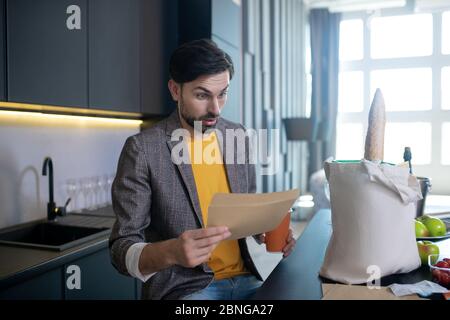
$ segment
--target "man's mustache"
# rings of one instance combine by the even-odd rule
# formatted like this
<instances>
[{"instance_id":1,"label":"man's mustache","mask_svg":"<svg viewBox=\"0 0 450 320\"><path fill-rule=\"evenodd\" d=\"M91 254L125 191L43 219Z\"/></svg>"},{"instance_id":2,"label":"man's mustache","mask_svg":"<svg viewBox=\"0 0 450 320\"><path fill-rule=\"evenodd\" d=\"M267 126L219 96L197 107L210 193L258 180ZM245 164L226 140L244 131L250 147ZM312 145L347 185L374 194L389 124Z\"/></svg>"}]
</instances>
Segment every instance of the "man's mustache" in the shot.
<instances>
[{"instance_id":1,"label":"man's mustache","mask_svg":"<svg viewBox=\"0 0 450 320\"><path fill-rule=\"evenodd\" d=\"M215 119L219 118L220 114L217 115L208 113L207 115L203 116L200 117L199 120L208 120Z\"/></svg>"}]
</instances>

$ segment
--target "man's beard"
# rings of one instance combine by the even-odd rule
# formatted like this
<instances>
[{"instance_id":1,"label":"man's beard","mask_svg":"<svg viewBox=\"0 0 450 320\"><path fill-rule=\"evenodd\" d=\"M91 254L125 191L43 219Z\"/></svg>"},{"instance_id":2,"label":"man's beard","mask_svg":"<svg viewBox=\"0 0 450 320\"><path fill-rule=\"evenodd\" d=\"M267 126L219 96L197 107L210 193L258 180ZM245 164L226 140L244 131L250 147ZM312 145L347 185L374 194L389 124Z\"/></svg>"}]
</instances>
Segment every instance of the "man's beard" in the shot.
<instances>
[{"instance_id":1,"label":"man's beard","mask_svg":"<svg viewBox=\"0 0 450 320\"><path fill-rule=\"evenodd\" d=\"M194 129L195 129L195 121L199 121L200 123L196 125L198 126L200 124L202 129L201 128L203 134L207 129L214 129L216 126L218 121L219 115L216 115L208 112L207 114L196 118L190 115L186 112L186 109L182 100L179 103L179 105L180 115L186 123ZM212 125L204 125L202 121L203 120L207 120L209 119L217 119L215 123Z\"/></svg>"}]
</instances>

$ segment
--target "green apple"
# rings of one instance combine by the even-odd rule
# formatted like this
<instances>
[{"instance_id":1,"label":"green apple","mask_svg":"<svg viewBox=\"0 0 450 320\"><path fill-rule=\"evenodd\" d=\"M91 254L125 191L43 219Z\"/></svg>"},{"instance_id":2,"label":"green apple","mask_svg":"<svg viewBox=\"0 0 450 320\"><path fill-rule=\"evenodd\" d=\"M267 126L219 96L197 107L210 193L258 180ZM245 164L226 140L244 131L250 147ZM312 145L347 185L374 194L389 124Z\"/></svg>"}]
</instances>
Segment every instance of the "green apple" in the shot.
<instances>
[{"instance_id":1,"label":"green apple","mask_svg":"<svg viewBox=\"0 0 450 320\"><path fill-rule=\"evenodd\" d=\"M417 243L419 254L422 264L423 265L428 265L428 256L432 254L434 254L438 255L439 253L439 248L437 245L430 241L418 241ZM438 261L438 256L433 256L430 263L434 264Z\"/></svg>"},{"instance_id":2,"label":"green apple","mask_svg":"<svg viewBox=\"0 0 450 320\"><path fill-rule=\"evenodd\" d=\"M447 231L446 225L445 224L441 219L434 217L429 217L423 220L423 224L425 225L429 232L431 237L437 237L446 235Z\"/></svg>"},{"instance_id":3,"label":"green apple","mask_svg":"<svg viewBox=\"0 0 450 320\"><path fill-rule=\"evenodd\" d=\"M415 234L417 238L428 237L430 234L427 228L422 222L415 220Z\"/></svg>"},{"instance_id":4,"label":"green apple","mask_svg":"<svg viewBox=\"0 0 450 320\"><path fill-rule=\"evenodd\" d=\"M423 215L421 216L416 218L416 220L421 222L424 223L424 221L432 217L428 215Z\"/></svg>"}]
</instances>

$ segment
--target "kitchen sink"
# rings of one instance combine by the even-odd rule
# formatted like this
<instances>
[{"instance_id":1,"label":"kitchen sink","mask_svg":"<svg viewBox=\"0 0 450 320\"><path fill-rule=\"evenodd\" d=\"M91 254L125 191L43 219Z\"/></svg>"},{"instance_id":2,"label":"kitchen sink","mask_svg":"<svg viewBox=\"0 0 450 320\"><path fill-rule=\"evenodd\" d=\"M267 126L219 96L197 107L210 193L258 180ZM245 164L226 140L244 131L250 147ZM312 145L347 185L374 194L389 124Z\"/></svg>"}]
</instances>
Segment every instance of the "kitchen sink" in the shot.
<instances>
[{"instance_id":1,"label":"kitchen sink","mask_svg":"<svg viewBox=\"0 0 450 320\"><path fill-rule=\"evenodd\" d=\"M59 224L54 222L37 222L8 229L8 231L0 232L0 244L43 249L55 251L62 251L92 240L98 237L108 234L110 230L109 228L85 227Z\"/></svg>"}]
</instances>

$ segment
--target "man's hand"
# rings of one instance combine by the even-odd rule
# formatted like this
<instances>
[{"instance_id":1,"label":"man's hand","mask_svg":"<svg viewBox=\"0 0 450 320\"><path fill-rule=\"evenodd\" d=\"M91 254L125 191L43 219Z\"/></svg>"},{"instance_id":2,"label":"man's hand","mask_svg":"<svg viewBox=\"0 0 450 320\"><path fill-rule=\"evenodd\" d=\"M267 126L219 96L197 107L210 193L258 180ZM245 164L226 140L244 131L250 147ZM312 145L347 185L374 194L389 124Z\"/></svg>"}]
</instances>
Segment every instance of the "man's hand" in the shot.
<instances>
[{"instance_id":1,"label":"man's hand","mask_svg":"<svg viewBox=\"0 0 450 320\"><path fill-rule=\"evenodd\" d=\"M192 268L208 260L212 252L219 242L227 238L231 235L227 227L211 227L211 228L191 230L186 231L177 238L167 240L153 243L148 243L142 251L139 260L139 271L144 275L154 273L176 264Z\"/></svg>"},{"instance_id":2,"label":"man's hand","mask_svg":"<svg viewBox=\"0 0 450 320\"><path fill-rule=\"evenodd\" d=\"M173 256L175 260L175 263L185 267L192 268L197 266L202 263L207 262L210 257L212 252L221 241L227 238L231 235L227 227L211 227L209 228L190 230L186 231L175 240L172 249Z\"/></svg>"},{"instance_id":3,"label":"man's hand","mask_svg":"<svg viewBox=\"0 0 450 320\"><path fill-rule=\"evenodd\" d=\"M290 255L294 248L296 243L296 241L293 235L292 229L289 229L289 232L286 240L286 244L282 250L283 254L283 258L285 258ZM259 240L261 243L265 243L265 234L260 234L259 236Z\"/></svg>"}]
</instances>

